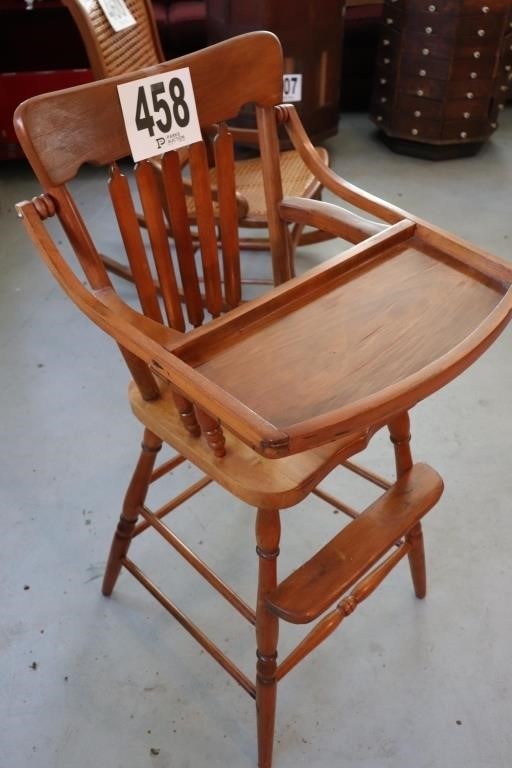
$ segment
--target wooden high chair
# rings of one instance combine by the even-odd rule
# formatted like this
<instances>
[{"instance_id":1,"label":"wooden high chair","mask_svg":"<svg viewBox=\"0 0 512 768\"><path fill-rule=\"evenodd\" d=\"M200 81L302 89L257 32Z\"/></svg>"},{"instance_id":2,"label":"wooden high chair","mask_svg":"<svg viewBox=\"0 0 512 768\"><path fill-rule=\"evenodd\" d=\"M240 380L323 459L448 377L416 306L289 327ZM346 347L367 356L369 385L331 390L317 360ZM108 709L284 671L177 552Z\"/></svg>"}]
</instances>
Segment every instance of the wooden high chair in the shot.
<instances>
[{"instance_id":1,"label":"wooden high chair","mask_svg":"<svg viewBox=\"0 0 512 768\"><path fill-rule=\"evenodd\" d=\"M112 29L97 0L62 0L72 15L82 37L94 76L98 79L119 75L161 62L164 58L150 0L127 0L126 4L137 22L133 27L117 32ZM250 236L247 232L239 234L240 247L245 250L268 251L271 246L265 232L269 228L262 179L261 163L258 156L235 160L235 174L238 229L263 233L257 236ZM319 199L322 192L322 185L294 149L280 152L280 169L284 193L288 196L296 196ZM333 236L314 227L306 229L302 223L289 224L290 234L290 245L287 264L273 262L273 280L251 279L246 282L265 284L279 284L294 274L294 254L297 246L311 245ZM235 141L258 147L257 133L251 130L231 127L230 131ZM213 202L213 209L216 225L220 227L217 172L214 164L209 171ZM131 270L122 263L103 254L103 260L109 271L127 279L132 280ZM185 186L189 193L186 198L188 215L193 223L197 220L195 200L186 172L187 156L183 152L182 160L185 167ZM326 166L330 160L324 147L315 147L319 157ZM144 216L139 216L139 222L145 226ZM198 243L194 229L194 245Z\"/></svg>"},{"instance_id":2,"label":"wooden high chair","mask_svg":"<svg viewBox=\"0 0 512 768\"><path fill-rule=\"evenodd\" d=\"M458 375L486 349L505 326L512 312L511 266L354 187L328 169L311 146L292 107L281 105L282 59L279 41L270 33L256 32L136 73L30 99L18 108L15 120L18 137L44 190L41 195L16 207L28 233L58 282L82 311L118 343L131 374L129 405L144 428L142 451L127 492L105 574L103 592L110 596L122 567L129 571L192 635L256 701L259 767L271 767L277 684L371 594L399 561L408 555L416 596L425 596L426 582L421 519L442 495L442 480L430 466L412 463L408 409ZM218 178L224 283L219 263L205 144L190 145L191 173L199 211L198 223L208 311L215 319L205 324L178 154L170 151L161 158L164 187L176 244L175 260L171 260L157 177L150 161L138 162L134 174L147 221L151 254L141 238L130 188L117 160L130 154L117 93L118 83L189 66L202 126L218 125L214 147ZM290 247L288 226L292 221L321 228L352 244L341 254L254 301L240 305L239 251L232 136L225 122L250 101L256 105L273 259L286 263ZM212 480L254 508L259 571L256 608L250 607L170 530L163 517ZM131 541L151 526L255 627L257 655L255 682L239 669L136 565L129 552ZM136 284L141 312L131 307L117 295L68 186L87 162L110 169L110 198ZM296 505L312 493L350 515L350 522L298 569L279 580L280 511ZM310 171L338 197L381 220L373 222L330 203L282 196L277 125L283 125ZM340 463L382 488L381 495L360 514L316 486ZM205 473L202 480L154 512L145 504L149 485L187 459ZM390 483L352 461L380 428L389 429L396 462L396 480ZM290 655L277 661L279 621L303 624L319 620ZM68 265L43 221L58 216L89 284ZM177 456L155 469L155 458L163 442L175 448ZM163 292L159 300L149 263L153 262ZM186 298L184 311L178 299L178 271ZM186 318L197 328L184 333Z\"/></svg>"}]
</instances>

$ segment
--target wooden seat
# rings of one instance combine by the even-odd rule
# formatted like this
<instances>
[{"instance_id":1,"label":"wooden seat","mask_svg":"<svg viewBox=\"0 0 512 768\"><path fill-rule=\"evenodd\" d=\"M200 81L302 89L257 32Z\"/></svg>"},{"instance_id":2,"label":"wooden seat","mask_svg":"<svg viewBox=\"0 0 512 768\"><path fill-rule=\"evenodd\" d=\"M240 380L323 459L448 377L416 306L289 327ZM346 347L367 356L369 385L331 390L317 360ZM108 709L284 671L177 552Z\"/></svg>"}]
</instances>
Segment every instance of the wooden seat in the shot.
<instances>
[{"instance_id":1,"label":"wooden seat","mask_svg":"<svg viewBox=\"0 0 512 768\"><path fill-rule=\"evenodd\" d=\"M117 32L113 30L96 0L62 0L72 15L84 42L94 76L98 79L119 75L161 62L164 58L150 0L127 0L126 4L137 22L136 26ZM235 175L238 198L238 223L241 230L268 230L268 220L259 157L239 159L235 161ZM281 153L280 162L284 193L288 196L320 198L322 186L316 176L311 172L294 149ZM296 246L311 244L330 238L330 234L313 227L306 231L300 223L290 225L291 246L288 263L273 263L273 280L246 280L251 282L280 284L294 273L294 254ZM240 238L240 245L245 250L269 251L270 247L269 238L264 234L254 236L244 233ZM125 265L109 257L105 257L104 261L108 269L121 277L132 279L131 272ZM233 138L257 148L257 134L247 129L232 129ZM194 197L191 193L187 198L187 209L192 221L196 221L196 206ZM328 165L329 159L327 151L319 146L316 150L322 163ZM210 174L213 189L217 190L216 169L212 168ZM218 208L216 203L213 209L217 227L220 223ZM142 215L139 220L144 224Z\"/></svg>"},{"instance_id":2,"label":"wooden seat","mask_svg":"<svg viewBox=\"0 0 512 768\"><path fill-rule=\"evenodd\" d=\"M129 387L129 406L144 428L141 452L127 491L105 574L102 592L110 596L122 568L130 572L223 668L256 700L259 767L271 768L277 683L339 626L407 554L416 596L426 595L426 576L421 519L441 496L442 481L432 468L412 461L408 410L466 369L496 338L512 315L512 266L351 185L324 165L309 141L292 106L281 105L282 55L277 37L257 31L179 59L77 88L34 97L17 108L15 121L18 137L43 189L41 195L16 207L19 215L48 268L77 306L118 344L133 379ZM255 102L261 149L261 167L274 265L291 263L290 225L313 226L345 241L345 251L302 276L286 282L253 301L241 305L239 224L232 134L227 124L248 102ZM136 163L132 185L117 162L130 154L116 85L150 75L171 73L189 67L202 128L215 131L218 201L212 193L205 141L194 142L188 149L201 249L196 261L180 160L175 150L162 155L159 171L149 159ZM235 497L257 507L255 517L258 576L256 608L252 608L173 532L163 518L213 480ZM239 669L169 598L129 556L131 541L151 527L223 596L255 628L257 655L255 682ZM109 236L118 228L136 286L130 301L117 294L69 188L87 162L106 169L112 211L99 201ZM279 582L280 512L311 496L345 513L352 521L303 565ZM359 213L348 211L341 205L283 195L277 127L283 126L311 175ZM381 495L361 513L317 485L339 465L378 486ZM154 511L146 503L148 488L187 460L205 474L190 487ZM352 460L382 427L390 431L397 477L390 482ZM283 661L277 661L279 621L304 623L319 620ZM56 243L55 226L47 227L44 220L57 216L77 258L68 264ZM136 192L140 197L149 237L142 238L134 203ZM164 442L178 453L155 467L156 457ZM222 249L218 251L214 212L218 202ZM175 242L169 244L164 209L168 211ZM204 280L206 308L201 297L200 278Z\"/></svg>"},{"instance_id":3,"label":"wooden seat","mask_svg":"<svg viewBox=\"0 0 512 768\"><path fill-rule=\"evenodd\" d=\"M366 447L371 435L369 430L352 433L336 440L293 456L286 457L277 462L258 454L232 433L225 434L225 456L219 462L207 444L181 429L179 414L174 406L172 391L168 388L162 389L159 399L145 401L133 381L130 386L129 397L133 413L142 423L222 486L242 500L256 507L267 507L269 503L276 504L282 509L295 505L305 498L328 472L350 456Z\"/></svg>"}]
</instances>

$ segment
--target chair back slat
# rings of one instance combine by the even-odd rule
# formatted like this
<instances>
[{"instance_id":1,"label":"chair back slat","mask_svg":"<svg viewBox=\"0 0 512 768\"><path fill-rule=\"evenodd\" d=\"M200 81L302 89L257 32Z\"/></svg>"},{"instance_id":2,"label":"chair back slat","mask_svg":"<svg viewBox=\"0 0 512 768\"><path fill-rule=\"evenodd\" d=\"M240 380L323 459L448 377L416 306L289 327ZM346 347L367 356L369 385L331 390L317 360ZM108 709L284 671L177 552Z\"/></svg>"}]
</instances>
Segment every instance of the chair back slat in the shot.
<instances>
[{"instance_id":1,"label":"chair back slat","mask_svg":"<svg viewBox=\"0 0 512 768\"><path fill-rule=\"evenodd\" d=\"M116 163L111 165L111 175L109 183L110 194L124 245L136 287L140 303L144 314L158 322L163 322L158 296L153 277L149 265L128 181L125 175L121 173Z\"/></svg>"},{"instance_id":2,"label":"chair back slat","mask_svg":"<svg viewBox=\"0 0 512 768\"><path fill-rule=\"evenodd\" d=\"M217 241L207 154L203 141L191 145L189 149L189 156L193 194L195 202L196 216L206 296L206 306L213 318L221 314L223 305Z\"/></svg>"},{"instance_id":3,"label":"chair back slat","mask_svg":"<svg viewBox=\"0 0 512 768\"><path fill-rule=\"evenodd\" d=\"M167 320L171 327L181 331L185 331L185 323L172 259L170 245L162 205L161 189L154 166L151 162L144 161L137 164L135 171L135 175L151 246Z\"/></svg>"},{"instance_id":4,"label":"chair back slat","mask_svg":"<svg viewBox=\"0 0 512 768\"><path fill-rule=\"evenodd\" d=\"M238 230L238 220L234 166L234 153L233 138L227 127L226 123L222 123L214 140L215 163L217 175L220 231L221 237L225 300L228 307L233 308L241 302L241 289L240 256Z\"/></svg>"},{"instance_id":5,"label":"chair back slat","mask_svg":"<svg viewBox=\"0 0 512 768\"><path fill-rule=\"evenodd\" d=\"M162 172L167 206L183 288L184 298L190 323L195 326L201 325L204 318L203 305L194 255L194 249L185 198L185 194L179 157L177 152L172 151L165 154L162 159Z\"/></svg>"}]
</instances>

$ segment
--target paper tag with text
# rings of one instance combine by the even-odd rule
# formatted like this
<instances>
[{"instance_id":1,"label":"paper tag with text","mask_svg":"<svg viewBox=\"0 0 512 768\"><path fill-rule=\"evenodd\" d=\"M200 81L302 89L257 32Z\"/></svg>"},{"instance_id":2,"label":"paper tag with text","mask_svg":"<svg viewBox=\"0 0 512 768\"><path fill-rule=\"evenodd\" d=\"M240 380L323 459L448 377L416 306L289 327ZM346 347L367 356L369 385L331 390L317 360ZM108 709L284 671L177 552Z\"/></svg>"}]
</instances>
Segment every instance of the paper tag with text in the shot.
<instances>
[{"instance_id":1,"label":"paper tag with text","mask_svg":"<svg viewBox=\"0 0 512 768\"><path fill-rule=\"evenodd\" d=\"M104 14L115 33L129 28L135 26L137 22L129 10L124 0L98 0L100 6Z\"/></svg>"},{"instance_id":2,"label":"paper tag with text","mask_svg":"<svg viewBox=\"0 0 512 768\"><path fill-rule=\"evenodd\" d=\"M283 76L283 102L300 102L302 99L302 74L287 74Z\"/></svg>"},{"instance_id":3,"label":"paper tag with text","mask_svg":"<svg viewBox=\"0 0 512 768\"><path fill-rule=\"evenodd\" d=\"M189 68L183 68L118 85L118 91L128 139L133 158L136 162L171 150L175 150L201 140L201 134Z\"/></svg>"}]
</instances>

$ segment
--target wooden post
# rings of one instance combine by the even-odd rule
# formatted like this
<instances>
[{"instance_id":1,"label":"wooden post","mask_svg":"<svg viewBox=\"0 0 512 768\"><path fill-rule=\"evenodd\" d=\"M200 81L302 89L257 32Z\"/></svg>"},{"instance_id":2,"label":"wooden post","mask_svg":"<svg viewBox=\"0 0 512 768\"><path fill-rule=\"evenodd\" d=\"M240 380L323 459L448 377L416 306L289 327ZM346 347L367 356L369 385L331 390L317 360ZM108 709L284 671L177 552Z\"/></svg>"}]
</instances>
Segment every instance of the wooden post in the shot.
<instances>
[{"instance_id":1,"label":"wooden post","mask_svg":"<svg viewBox=\"0 0 512 768\"><path fill-rule=\"evenodd\" d=\"M201 430L195 414L193 403L177 393L173 393L173 398L181 418L182 423L189 434L193 437L199 437L201 433Z\"/></svg>"},{"instance_id":2,"label":"wooden post","mask_svg":"<svg viewBox=\"0 0 512 768\"><path fill-rule=\"evenodd\" d=\"M277 656L277 648L279 621L277 617L269 612L265 605L265 596L277 586L277 558L279 554L280 526L279 510L259 509L257 513L256 528L257 553L259 558L259 569L256 614L257 665L256 672L256 695L259 768L271 768L274 733L277 685L276 678Z\"/></svg>"},{"instance_id":3,"label":"wooden post","mask_svg":"<svg viewBox=\"0 0 512 768\"><path fill-rule=\"evenodd\" d=\"M399 478L412 467L413 463L410 445L410 422L408 412L403 412L391 420L388 425L391 440L394 446L397 478ZM407 541L412 545L408 556L415 593L418 598L424 598L426 594L426 569L423 536L421 523L419 521L410 531L406 537Z\"/></svg>"},{"instance_id":4,"label":"wooden post","mask_svg":"<svg viewBox=\"0 0 512 768\"><path fill-rule=\"evenodd\" d=\"M151 479L156 456L163 442L147 428L143 435L142 450L125 497L123 508L112 543L103 582L102 591L105 596L110 596L117 580L122 564L122 560L127 554L132 538L133 533L141 507L144 502Z\"/></svg>"}]
</instances>

